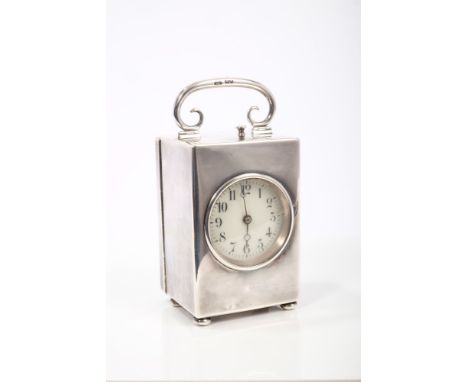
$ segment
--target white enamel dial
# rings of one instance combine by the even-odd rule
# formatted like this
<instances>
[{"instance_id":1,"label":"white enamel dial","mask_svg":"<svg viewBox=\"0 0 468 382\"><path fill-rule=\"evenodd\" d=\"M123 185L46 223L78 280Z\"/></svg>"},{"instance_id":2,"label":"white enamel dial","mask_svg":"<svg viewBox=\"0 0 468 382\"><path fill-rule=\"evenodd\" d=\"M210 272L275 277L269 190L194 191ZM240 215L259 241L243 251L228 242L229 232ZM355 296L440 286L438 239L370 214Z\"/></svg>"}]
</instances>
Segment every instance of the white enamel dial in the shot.
<instances>
[{"instance_id":1,"label":"white enamel dial","mask_svg":"<svg viewBox=\"0 0 468 382\"><path fill-rule=\"evenodd\" d=\"M230 268L238 270L250 270L257 269L268 264L280 255L287 243L293 228L293 213L291 200L287 192L279 182L268 176L257 174L244 174L244 175L233 178L219 189L212 198L206 217L205 228L206 237L211 251L218 261Z\"/></svg>"}]
</instances>

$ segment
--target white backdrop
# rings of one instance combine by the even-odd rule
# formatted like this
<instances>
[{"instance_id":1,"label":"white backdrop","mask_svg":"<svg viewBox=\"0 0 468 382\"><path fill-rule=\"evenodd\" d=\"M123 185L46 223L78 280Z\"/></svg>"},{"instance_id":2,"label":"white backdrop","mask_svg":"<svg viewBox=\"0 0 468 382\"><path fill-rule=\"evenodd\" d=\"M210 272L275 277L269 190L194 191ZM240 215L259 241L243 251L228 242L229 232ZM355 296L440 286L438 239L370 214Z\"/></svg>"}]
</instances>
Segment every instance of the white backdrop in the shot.
<instances>
[{"instance_id":1,"label":"white backdrop","mask_svg":"<svg viewBox=\"0 0 468 382\"><path fill-rule=\"evenodd\" d=\"M108 211L108 374L109 379L295 378L360 378L359 359L360 144L360 2L351 0L291 1L185 1L113 0L108 2L108 63L107 195ZM278 108L271 125L275 135L300 137L301 141L301 301L296 312L272 312L222 320L207 328L195 328L183 314L170 308L159 287L157 220L154 141L157 136L177 136L177 130L172 114L173 100L183 87L194 81L222 76L245 77L262 82L274 93ZM261 117L266 110L266 102L254 92L243 89L223 89L195 94L185 102L185 111L197 106L206 114L201 135L235 134L235 126L246 122L246 112L251 105L259 104ZM241 358L235 367L226 359L232 356ZM242 347L246 344L255 353L251 354ZM204 356L193 356L202 350Z\"/></svg>"}]
</instances>

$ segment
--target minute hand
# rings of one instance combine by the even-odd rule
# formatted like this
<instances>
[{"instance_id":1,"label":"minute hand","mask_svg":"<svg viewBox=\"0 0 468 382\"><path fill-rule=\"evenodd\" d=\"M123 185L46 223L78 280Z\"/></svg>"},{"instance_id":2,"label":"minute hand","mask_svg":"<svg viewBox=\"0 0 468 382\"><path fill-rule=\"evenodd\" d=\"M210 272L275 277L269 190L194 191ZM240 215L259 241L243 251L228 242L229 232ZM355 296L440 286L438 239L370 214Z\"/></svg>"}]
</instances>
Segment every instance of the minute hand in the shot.
<instances>
[{"instance_id":1,"label":"minute hand","mask_svg":"<svg viewBox=\"0 0 468 382\"><path fill-rule=\"evenodd\" d=\"M248 215L246 205L245 195L242 195L243 201L244 203L245 215Z\"/></svg>"}]
</instances>

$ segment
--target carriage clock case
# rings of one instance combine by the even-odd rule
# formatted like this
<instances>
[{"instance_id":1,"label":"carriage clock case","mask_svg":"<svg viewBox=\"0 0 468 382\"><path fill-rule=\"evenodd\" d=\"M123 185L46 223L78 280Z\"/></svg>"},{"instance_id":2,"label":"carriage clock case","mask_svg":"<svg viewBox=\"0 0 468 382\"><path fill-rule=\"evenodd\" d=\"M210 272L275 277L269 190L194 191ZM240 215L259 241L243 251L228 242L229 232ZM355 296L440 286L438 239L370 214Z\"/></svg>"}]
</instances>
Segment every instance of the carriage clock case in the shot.
<instances>
[{"instance_id":1,"label":"carriage clock case","mask_svg":"<svg viewBox=\"0 0 468 382\"><path fill-rule=\"evenodd\" d=\"M181 91L175 102L174 117L180 130L177 138L158 138L156 142L160 212L160 274L161 288L171 299L173 305L182 307L192 315L195 323L202 326L210 323L212 317L279 305L284 310L294 309L298 298L299 223L298 196L299 164L299 140L295 138L275 138L269 124L275 110L275 101L269 90L263 85L249 79L225 78L195 82ZM185 124L180 117L181 107L186 97L198 90L221 87L242 87L258 91L268 99L269 109L267 117L261 121L254 121L251 112L259 108L252 106L247 115L251 128L250 134L241 125L236 132L233 124L226 129L233 132L232 137L219 141L202 139L199 132L204 116L198 108L190 110L199 116L198 123L191 125Z\"/></svg>"}]
</instances>

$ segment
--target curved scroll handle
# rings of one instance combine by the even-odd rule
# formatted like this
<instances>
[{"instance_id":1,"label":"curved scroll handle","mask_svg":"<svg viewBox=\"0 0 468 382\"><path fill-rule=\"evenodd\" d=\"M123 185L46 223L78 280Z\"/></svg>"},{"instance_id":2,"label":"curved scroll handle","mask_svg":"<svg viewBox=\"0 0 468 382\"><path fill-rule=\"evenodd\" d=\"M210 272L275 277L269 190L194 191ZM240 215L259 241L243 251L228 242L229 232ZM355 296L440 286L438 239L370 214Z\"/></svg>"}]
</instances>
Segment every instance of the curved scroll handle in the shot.
<instances>
[{"instance_id":1,"label":"curved scroll handle","mask_svg":"<svg viewBox=\"0 0 468 382\"><path fill-rule=\"evenodd\" d=\"M183 130L179 134L179 139L184 140L198 140L200 137L199 129L203 122L203 113L198 109L191 109L190 113L197 113L199 117L198 121L194 124L190 125L183 122L180 115L182 104L189 95L197 91L210 88L225 87L239 87L252 89L257 91L267 98L269 105L269 112L265 119L261 121L255 121L251 115L254 110L259 110L258 106L252 106L247 113L247 117L253 128L252 133L252 137L267 137L271 136L271 129L268 125L272 118L275 111L275 102L271 92L263 85L253 80L238 78L221 78L217 79L213 79L196 82L183 89L179 94L174 105L174 116L178 127Z\"/></svg>"}]
</instances>

